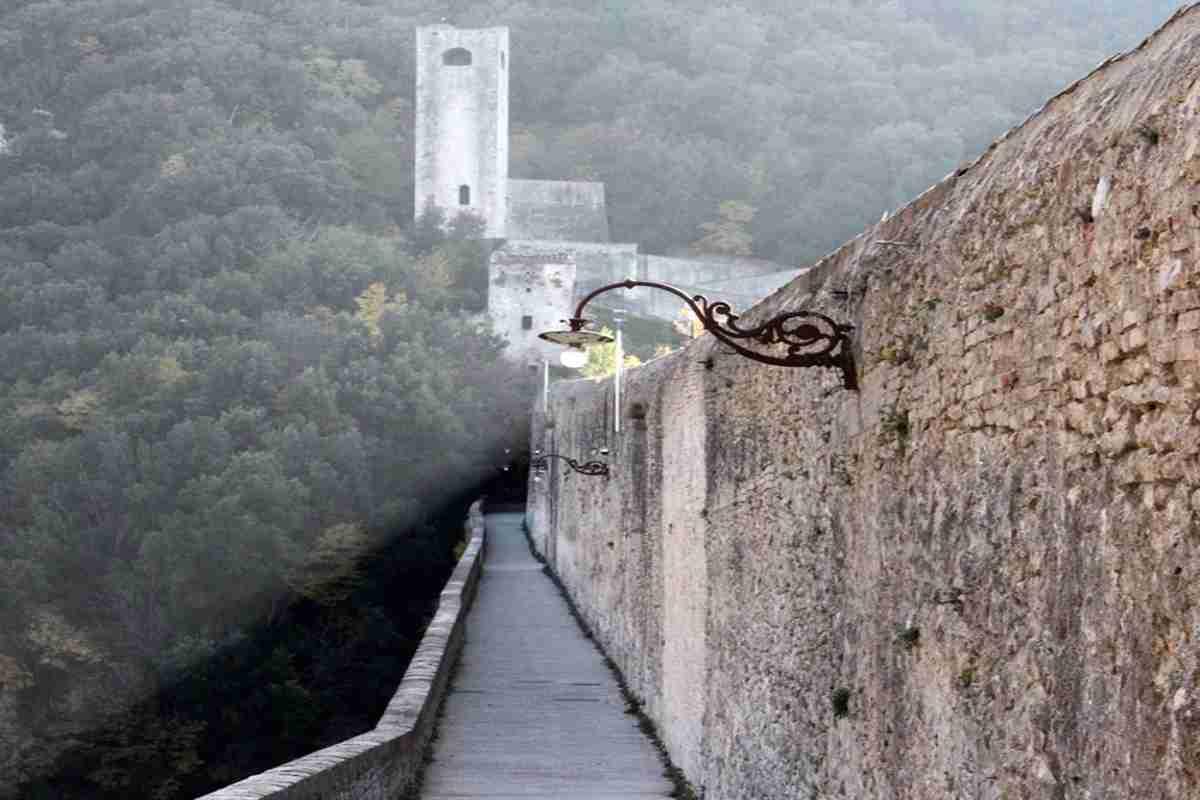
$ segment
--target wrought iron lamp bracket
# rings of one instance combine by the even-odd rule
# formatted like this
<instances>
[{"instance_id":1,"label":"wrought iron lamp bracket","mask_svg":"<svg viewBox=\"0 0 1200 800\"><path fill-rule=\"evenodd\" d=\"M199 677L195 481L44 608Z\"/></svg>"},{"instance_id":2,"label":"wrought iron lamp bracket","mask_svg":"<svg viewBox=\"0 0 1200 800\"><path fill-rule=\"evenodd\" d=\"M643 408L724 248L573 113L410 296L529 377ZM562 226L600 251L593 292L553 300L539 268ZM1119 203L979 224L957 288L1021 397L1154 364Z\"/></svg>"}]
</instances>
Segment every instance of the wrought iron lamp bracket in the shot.
<instances>
[{"instance_id":1,"label":"wrought iron lamp bracket","mask_svg":"<svg viewBox=\"0 0 1200 800\"><path fill-rule=\"evenodd\" d=\"M654 288L669 292L680 298L697 317L706 331L741 355L757 362L784 367L819 367L841 369L844 388L858 391L857 377L850 336L855 326L838 323L824 314L808 310L785 312L753 327L739 326L740 315L734 313L729 303L722 301L711 301L699 294L690 295L676 287L661 283L631 279L600 287L583 298L577 306L573 317L567 321L570 327L569 331L543 333L540 338L575 347L594 341L606 341L607 337L583 329L589 320L583 317L584 307L598 295L615 289ZM753 342L763 345L786 345L786 354L775 355L748 348L742 342Z\"/></svg>"},{"instance_id":2,"label":"wrought iron lamp bracket","mask_svg":"<svg viewBox=\"0 0 1200 800\"><path fill-rule=\"evenodd\" d=\"M546 454L534 458L530 462L530 468L538 472L548 467L550 459L558 459L565 462L570 469L578 473L590 476L609 476L609 465L603 462L593 461L581 463L574 459L557 454Z\"/></svg>"}]
</instances>

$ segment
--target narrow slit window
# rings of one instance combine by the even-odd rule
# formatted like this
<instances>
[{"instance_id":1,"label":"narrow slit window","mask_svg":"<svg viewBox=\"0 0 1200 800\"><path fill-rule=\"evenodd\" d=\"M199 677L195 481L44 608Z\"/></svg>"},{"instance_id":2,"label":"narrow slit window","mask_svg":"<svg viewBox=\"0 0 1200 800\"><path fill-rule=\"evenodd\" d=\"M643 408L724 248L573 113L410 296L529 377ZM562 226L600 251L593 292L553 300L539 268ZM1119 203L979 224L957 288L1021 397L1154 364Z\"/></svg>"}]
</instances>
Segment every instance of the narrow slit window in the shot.
<instances>
[{"instance_id":1,"label":"narrow slit window","mask_svg":"<svg viewBox=\"0 0 1200 800\"><path fill-rule=\"evenodd\" d=\"M533 320L532 316L528 315L524 315L522 318L522 330L532 330L533 326Z\"/></svg>"},{"instance_id":2,"label":"narrow slit window","mask_svg":"<svg viewBox=\"0 0 1200 800\"><path fill-rule=\"evenodd\" d=\"M443 64L449 66L468 66L472 64L472 55L470 51L463 48L454 48L446 51L443 55Z\"/></svg>"},{"instance_id":3,"label":"narrow slit window","mask_svg":"<svg viewBox=\"0 0 1200 800\"><path fill-rule=\"evenodd\" d=\"M459 204L462 206L469 206L471 201L470 192L470 187L467 185L461 185L459 188Z\"/></svg>"}]
</instances>

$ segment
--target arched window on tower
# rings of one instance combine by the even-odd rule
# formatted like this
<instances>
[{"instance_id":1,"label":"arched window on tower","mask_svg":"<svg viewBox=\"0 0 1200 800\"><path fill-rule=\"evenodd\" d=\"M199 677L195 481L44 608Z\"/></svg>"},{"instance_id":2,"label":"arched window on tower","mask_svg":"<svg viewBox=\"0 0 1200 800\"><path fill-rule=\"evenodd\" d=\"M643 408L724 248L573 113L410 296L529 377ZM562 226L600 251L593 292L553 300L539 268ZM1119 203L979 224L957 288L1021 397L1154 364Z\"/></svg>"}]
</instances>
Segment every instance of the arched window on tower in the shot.
<instances>
[{"instance_id":1,"label":"arched window on tower","mask_svg":"<svg viewBox=\"0 0 1200 800\"><path fill-rule=\"evenodd\" d=\"M467 185L460 185L459 190L459 205L464 206L470 205L470 187Z\"/></svg>"},{"instance_id":2,"label":"arched window on tower","mask_svg":"<svg viewBox=\"0 0 1200 800\"><path fill-rule=\"evenodd\" d=\"M443 55L443 64L449 66L468 66L472 64L472 55L470 51L463 48L454 48L446 51Z\"/></svg>"}]
</instances>

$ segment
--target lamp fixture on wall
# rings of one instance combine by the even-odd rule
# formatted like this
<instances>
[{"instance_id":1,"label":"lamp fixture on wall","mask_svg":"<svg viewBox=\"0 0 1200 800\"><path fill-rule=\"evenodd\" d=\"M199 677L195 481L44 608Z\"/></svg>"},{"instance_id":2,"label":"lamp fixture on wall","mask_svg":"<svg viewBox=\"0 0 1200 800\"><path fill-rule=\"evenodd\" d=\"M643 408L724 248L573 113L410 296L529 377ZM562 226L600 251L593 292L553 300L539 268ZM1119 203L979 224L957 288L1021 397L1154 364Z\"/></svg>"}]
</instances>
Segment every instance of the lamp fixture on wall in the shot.
<instances>
[{"instance_id":1,"label":"lamp fixture on wall","mask_svg":"<svg viewBox=\"0 0 1200 800\"><path fill-rule=\"evenodd\" d=\"M854 326L838 323L823 314L811 311L784 312L755 327L743 328L738 325L739 315L735 314L728 303L723 301L710 301L701 295L689 295L680 289L666 284L648 281L626 280L601 287L584 297L577 306L573 317L568 320L569 330L545 331L538 338L571 348L566 352L583 354L584 346L612 342L613 338L600 332L583 329L589 321L583 317L584 307L599 294L619 288L628 289L647 287L667 291L679 297L696 315L707 332L742 355L757 362L783 367L820 367L841 369L844 387L849 390L858 390L856 371L849 335ZM786 355L773 355L756 351L744 346L742 341L753 341L763 345L786 344Z\"/></svg>"},{"instance_id":2,"label":"lamp fixture on wall","mask_svg":"<svg viewBox=\"0 0 1200 800\"><path fill-rule=\"evenodd\" d=\"M557 454L543 454L539 448L533 452L535 457L530 462L530 468L536 472L542 472L547 468L551 459L558 459L564 461L570 469L578 473L589 476L609 476L609 465L600 461L592 461L581 463L574 459ZM607 454L607 450L602 450L601 454Z\"/></svg>"}]
</instances>

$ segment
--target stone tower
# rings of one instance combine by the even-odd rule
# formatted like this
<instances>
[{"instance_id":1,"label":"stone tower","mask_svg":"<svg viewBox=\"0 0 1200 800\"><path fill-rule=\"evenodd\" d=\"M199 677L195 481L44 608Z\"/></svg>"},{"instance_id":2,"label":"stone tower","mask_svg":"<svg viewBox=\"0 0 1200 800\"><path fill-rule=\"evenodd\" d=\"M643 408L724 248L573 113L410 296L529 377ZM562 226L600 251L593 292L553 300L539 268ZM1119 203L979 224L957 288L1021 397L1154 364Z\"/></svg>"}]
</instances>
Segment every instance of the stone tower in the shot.
<instances>
[{"instance_id":1,"label":"stone tower","mask_svg":"<svg viewBox=\"0 0 1200 800\"><path fill-rule=\"evenodd\" d=\"M508 340L507 358L518 363L539 364L544 360L558 361L563 347L542 341L537 335L543 331L560 328L573 305L577 266L576 255L569 247L548 247L545 243L510 241L492 254L489 267L488 310L494 333Z\"/></svg>"},{"instance_id":2,"label":"stone tower","mask_svg":"<svg viewBox=\"0 0 1200 800\"><path fill-rule=\"evenodd\" d=\"M416 138L415 157L415 214L420 215L430 200L451 219L460 212L470 212L486 220L486 238L506 237L509 145L508 126L508 90L509 28L459 29L445 24L417 28Z\"/></svg>"}]
</instances>

